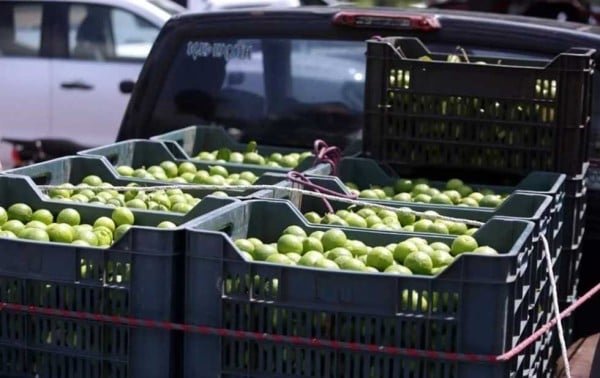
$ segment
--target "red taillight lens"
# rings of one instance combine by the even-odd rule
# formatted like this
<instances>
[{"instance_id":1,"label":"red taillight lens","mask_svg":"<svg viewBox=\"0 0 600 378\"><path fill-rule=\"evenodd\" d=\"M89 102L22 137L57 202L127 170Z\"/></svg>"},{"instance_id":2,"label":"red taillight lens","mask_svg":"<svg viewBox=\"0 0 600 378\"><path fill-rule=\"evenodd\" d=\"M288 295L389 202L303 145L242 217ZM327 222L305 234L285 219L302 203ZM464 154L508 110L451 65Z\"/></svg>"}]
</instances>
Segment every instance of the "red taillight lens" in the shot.
<instances>
[{"instance_id":1,"label":"red taillight lens","mask_svg":"<svg viewBox=\"0 0 600 378\"><path fill-rule=\"evenodd\" d=\"M13 162L13 163L15 166L22 163L22 157L21 159L20 149L16 147L14 147L13 149L12 147L11 155Z\"/></svg>"},{"instance_id":2,"label":"red taillight lens","mask_svg":"<svg viewBox=\"0 0 600 378\"><path fill-rule=\"evenodd\" d=\"M339 12L333 18L333 23L337 25L361 28L384 29L408 30L431 31L438 30L442 27L438 20L435 16L427 15L409 14L395 15L366 12Z\"/></svg>"}]
</instances>

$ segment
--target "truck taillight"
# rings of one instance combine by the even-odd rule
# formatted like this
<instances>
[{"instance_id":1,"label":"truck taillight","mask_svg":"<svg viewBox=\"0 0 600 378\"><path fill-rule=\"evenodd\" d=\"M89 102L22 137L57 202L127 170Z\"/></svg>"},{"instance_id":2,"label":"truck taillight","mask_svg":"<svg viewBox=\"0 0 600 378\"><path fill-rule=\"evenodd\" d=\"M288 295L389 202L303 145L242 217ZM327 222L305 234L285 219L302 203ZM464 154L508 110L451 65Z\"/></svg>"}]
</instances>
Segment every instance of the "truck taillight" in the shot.
<instances>
[{"instance_id":1,"label":"truck taillight","mask_svg":"<svg viewBox=\"0 0 600 378\"><path fill-rule=\"evenodd\" d=\"M333 23L337 25L360 28L387 29L407 30L430 31L438 30L442 27L439 21L435 16L430 15L408 14L402 14L394 15L371 12L339 12L333 18Z\"/></svg>"}]
</instances>

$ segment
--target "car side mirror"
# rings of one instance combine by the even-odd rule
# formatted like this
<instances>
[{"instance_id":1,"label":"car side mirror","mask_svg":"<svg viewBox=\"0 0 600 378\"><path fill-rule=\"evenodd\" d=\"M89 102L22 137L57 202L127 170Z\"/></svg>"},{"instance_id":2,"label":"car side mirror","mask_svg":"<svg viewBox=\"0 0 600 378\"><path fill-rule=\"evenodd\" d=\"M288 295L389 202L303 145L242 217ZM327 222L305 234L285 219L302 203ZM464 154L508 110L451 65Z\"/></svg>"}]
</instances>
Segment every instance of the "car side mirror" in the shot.
<instances>
[{"instance_id":1,"label":"car side mirror","mask_svg":"<svg viewBox=\"0 0 600 378\"><path fill-rule=\"evenodd\" d=\"M131 80L125 80L120 82L119 87L121 93L126 94L131 94L133 91L135 84L135 82Z\"/></svg>"}]
</instances>

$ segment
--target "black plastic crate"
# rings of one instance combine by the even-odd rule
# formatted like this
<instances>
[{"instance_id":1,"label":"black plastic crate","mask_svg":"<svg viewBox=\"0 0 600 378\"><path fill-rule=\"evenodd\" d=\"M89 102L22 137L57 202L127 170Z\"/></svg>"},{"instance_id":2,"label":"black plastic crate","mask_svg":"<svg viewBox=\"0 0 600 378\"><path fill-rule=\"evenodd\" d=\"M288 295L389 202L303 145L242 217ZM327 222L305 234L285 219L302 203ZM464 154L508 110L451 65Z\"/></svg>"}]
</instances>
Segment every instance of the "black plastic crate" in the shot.
<instances>
[{"instance_id":1,"label":"black plastic crate","mask_svg":"<svg viewBox=\"0 0 600 378\"><path fill-rule=\"evenodd\" d=\"M162 321L181 321L183 256L185 251L186 231L181 227L174 229L159 229L155 227L161 221L179 222L176 216L163 213L145 212L136 214L135 225L110 247L104 248L14 239L0 238L0 301L15 304ZM178 370L180 336L169 330L130 327L86 320L17 312L4 308L0 314L0 376L75 378L82 377L102 378L107 377L175 377ZM44 208L55 214L67 207L79 210L82 223L90 224L100 216L111 217L112 209L71 203L67 204L44 200L37 195L30 179L22 176L0 175L0 206L6 207L14 203L26 203L34 209Z\"/></svg>"},{"instance_id":2,"label":"black plastic crate","mask_svg":"<svg viewBox=\"0 0 600 378\"><path fill-rule=\"evenodd\" d=\"M565 200L564 225L565 227L563 239L565 248L574 249L578 248L581 244L585 233L585 226L588 203L588 189L587 184L588 178L587 174L588 172L589 164L585 164L582 173L576 176L567 178L565 182L565 187L566 195Z\"/></svg>"},{"instance_id":3,"label":"black plastic crate","mask_svg":"<svg viewBox=\"0 0 600 378\"><path fill-rule=\"evenodd\" d=\"M480 57L471 57L475 62L447 63L447 55L430 52L417 38L390 37L368 40L365 107L366 117L363 144L364 155L413 171L421 171L428 168L439 168L447 170L485 172L522 175L534 170L554 171L574 175L581 173L582 166L588 159L587 141L590 124L591 84L594 65L592 49L573 48L551 60L515 60Z\"/></svg>"},{"instance_id":4,"label":"black plastic crate","mask_svg":"<svg viewBox=\"0 0 600 378\"><path fill-rule=\"evenodd\" d=\"M555 232L554 240L558 240L560 230L562 229L565 197L565 187L566 175L558 173L535 171L516 181L512 186L498 185L487 185L476 182L468 183L474 190L490 189L498 193L506 194L513 193L528 193L548 195L553 198L551 209L551 227ZM387 170L385 165L378 164L375 160L362 158L347 157L340 160L337 169L337 178L344 183L352 182L362 189L370 188L372 185L381 187L393 185L394 181L399 178L395 173ZM394 207L406 206L410 207L416 203L388 200L378 200L374 202ZM441 209L453 210L458 207L453 205L431 204L434 210ZM493 208L469 207L471 211L487 213L494 210ZM430 181L430 186L441 189L446 183L439 181ZM417 178L421 176L402 176L402 178ZM310 178L323 177L319 175L310 175Z\"/></svg>"},{"instance_id":5,"label":"black plastic crate","mask_svg":"<svg viewBox=\"0 0 600 378\"><path fill-rule=\"evenodd\" d=\"M149 138L151 139L164 142L168 147L178 155L182 153L189 159L198 159L199 153L216 151L222 149L227 149L233 152L245 152L248 145L237 141L221 126L205 125L202 126L191 126ZM293 153L300 153L313 150L307 149L273 146L258 144L258 152L264 156L268 156L274 153L286 154ZM347 156L358 155L361 151L360 143L354 143L342 151L342 155ZM309 167L314 161L314 155L296 167L301 170ZM247 166L247 163L228 163L223 166L238 165ZM281 168L283 171L288 169Z\"/></svg>"},{"instance_id":6,"label":"black plastic crate","mask_svg":"<svg viewBox=\"0 0 600 378\"><path fill-rule=\"evenodd\" d=\"M492 219L474 235L483 244L488 244L502 252L502 257L462 256L438 276L396 276L284 266L245 261L234 246L232 238L255 236L269 242L277 237L287 225L296 224L309 231L324 230L328 227L307 225L287 201L249 201L227 207L203 217L189 229L186 274L185 321L189 323L238 330L353 342L379 344L464 353L502 353L531 334L530 305L528 301L529 261L533 250L533 223L519 220ZM186 334L184 345L184 375L201 377L228 376L261 377L309 376L316 377L396 377L408 374L413 377L445 376L450 377L497 377L524 376L528 359L524 354L503 364L459 362L401 356L385 356L374 353L329 350L305 346L279 345L267 341L230 339L226 337ZM415 234L346 230L348 237L379 245L406 239ZM432 298L434 292L452 294L457 300L456 307L422 306L424 297ZM405 290L417 292L420 297L417 306L405 306L400 299ZM438 331L449 337L450 344L437 344ZM426 235L428 241L448 241L451 237ZM276 217L278 222L263 222ZM419 330L412 338L406 336Z\"/></svg>"},{"instance_id":7,"label":"black plastic crate","mask_svg":"<svg viewBox=\"0 0 600 378\"><path fill-rule=\"evenodd\" d=\"M172 161L178 164L185 162L190 162L199 169L207 169L211 166L216 165L222 165L231 173L238 173L246 171L250 171L259 176L266 173L280 173L284 171L280 168L275 168L256 165L230 164L221 164L217 162L210 162L195 160L188 160L188 158L181 148L168 148L176 144L158 141L154 141L139 139L133 139L87 150L79 152L79 155L96 156L104 156L113 166L124 165L135 168L146 167L159 164L164 161ZM328 164L319 164L315 167L308 163L305 168L305 172L309 173L321 173L329 171Z\"/></svg>"}]
</instances>

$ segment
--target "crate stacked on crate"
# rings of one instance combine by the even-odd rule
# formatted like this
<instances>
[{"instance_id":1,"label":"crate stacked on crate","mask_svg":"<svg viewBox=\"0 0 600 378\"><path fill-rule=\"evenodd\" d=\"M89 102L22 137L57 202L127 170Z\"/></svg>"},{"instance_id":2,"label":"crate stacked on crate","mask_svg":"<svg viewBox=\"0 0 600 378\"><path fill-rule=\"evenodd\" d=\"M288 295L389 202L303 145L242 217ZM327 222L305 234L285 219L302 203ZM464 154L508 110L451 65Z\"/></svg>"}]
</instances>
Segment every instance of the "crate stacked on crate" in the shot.
<instances>
[{"instance_id":1,"label":"crate stacked on crate","mask_svg":"<svg viewBox=\"0 0 600 378\"><path fill-rule=\"evenodd\" d=\"M493 182L509 176L520 177L535 169L568 174L565 205L564 256L560 263L563 301L576 295L580 240L584 232L586 193L585 179L588 166L588 143L590 131L593 65L593 49L573 48L549 60L526 60L452 56L430 52L417 38L381 38L368 41L366 86L369 93L365 100L366 119L363 144L365 154L392 166L402 173L429 172L468 172Z\"/></svg>"},{"instance_id":2,"label":"crate stacked on crate","mask_svg":"<svg viewBox=\"0 0 600 378\"><path fill-rule=\"evenodd\" d=\"M258 238L266 244L276 242L287 226L293 225L309 234L334 229L331 225L309 225L288 201L253 201L228 206L201 218L190 228L186 270L185 323L252 332L338 342L349 342L458 353L501 354L532 333L533 327L528 297L531 289L530 261L535 249L533 241L534 224L526 221L492 218L473 235L482 244L495 248L501 254L493 256L470 254L461 255L450 265L435 276L325 270L310 266L287 266L247 260L247 253L241 251L242 243L233 243L241 238ZM309 345L277 344L265 339L246 340L217 336L186 334L184 338L184 375L204 377L222 375L269 376L320 376L353 377L366 376L393 377L406 375L415 376L505 377L527 375L533 347L507 363L459 362L432 357L398 356L355 350L335 350ZM416 234L345 229L346 238L360 241L369 246L382 246L407 240ZM447 235L419 234L426 242L452 244L454 238ZM261 252L256 251L255 258L262 261ZM277 222L263 222L276 216Z\"/></svg>"}]
</instances>

